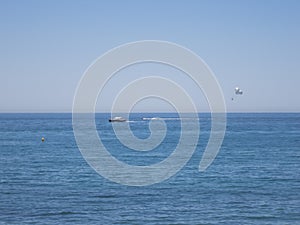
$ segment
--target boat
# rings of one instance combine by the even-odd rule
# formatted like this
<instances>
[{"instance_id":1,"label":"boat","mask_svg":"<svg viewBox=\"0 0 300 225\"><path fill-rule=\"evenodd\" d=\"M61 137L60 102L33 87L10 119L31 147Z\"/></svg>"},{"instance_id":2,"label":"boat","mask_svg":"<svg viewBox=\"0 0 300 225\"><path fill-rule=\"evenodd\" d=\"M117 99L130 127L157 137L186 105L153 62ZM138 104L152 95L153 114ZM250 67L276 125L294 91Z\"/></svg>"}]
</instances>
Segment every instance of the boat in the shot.
<instances>
[{"instance_id":1,"label":"boat","mask_svg":"<svg viewBox=\"0 0 300 225\"><path fill-rule=\"evenodd\" d=\"M115 117L110 119L109 118L109 122L126 122L126 119L125 119L121 117Z\"/></svg>"}]
</instances>

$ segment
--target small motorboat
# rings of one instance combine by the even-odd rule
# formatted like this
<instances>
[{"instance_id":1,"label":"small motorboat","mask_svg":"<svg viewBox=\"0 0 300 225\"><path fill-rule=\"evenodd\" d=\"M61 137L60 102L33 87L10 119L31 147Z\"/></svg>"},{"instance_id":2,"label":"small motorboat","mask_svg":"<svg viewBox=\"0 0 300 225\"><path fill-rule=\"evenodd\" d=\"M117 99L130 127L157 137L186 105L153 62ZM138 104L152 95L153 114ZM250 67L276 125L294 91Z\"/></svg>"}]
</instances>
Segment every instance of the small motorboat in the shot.
<instances>
[{"instance_id":1,"label":"small motorboat","mask_svg":"<svg viewBox=\"0 0 300 225\"><path fill-rule=\"evenodd\" d=\"M121 117L115 117L110 119L109 118L109 122L126 122L126 119L125 119Z\"/></svg>"}]
</instances>

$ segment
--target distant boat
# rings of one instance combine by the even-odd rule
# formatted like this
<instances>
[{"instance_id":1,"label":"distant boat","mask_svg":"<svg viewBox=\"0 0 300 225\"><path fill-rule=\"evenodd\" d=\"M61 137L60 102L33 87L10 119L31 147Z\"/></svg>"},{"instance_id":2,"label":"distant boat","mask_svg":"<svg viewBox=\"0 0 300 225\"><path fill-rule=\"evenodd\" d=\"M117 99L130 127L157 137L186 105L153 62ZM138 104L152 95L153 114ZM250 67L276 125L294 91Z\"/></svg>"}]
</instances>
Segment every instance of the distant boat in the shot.
<instances>
[{"instance_id":1,"label":"distant boat","mask_svg":"<svg viewBox=\"0 0 300 225\"><path fill-rule=\"evenodd\" d=\"M109 118L109 122L126 122L126 119L125 119L121 117L115 117L110 119Z\"/></svg>"}]
</instances>

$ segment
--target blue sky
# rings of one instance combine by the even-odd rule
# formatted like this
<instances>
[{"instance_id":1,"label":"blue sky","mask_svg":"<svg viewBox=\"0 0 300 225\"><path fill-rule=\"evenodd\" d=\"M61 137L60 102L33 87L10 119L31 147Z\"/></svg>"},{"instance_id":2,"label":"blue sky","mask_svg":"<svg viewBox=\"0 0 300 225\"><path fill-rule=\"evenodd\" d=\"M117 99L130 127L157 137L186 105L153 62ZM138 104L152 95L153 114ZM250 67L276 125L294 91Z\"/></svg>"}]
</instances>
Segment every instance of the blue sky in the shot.
<instances>
[{"instance_id":1,"label":"blue sky","mask_svg":"<svg viewBox=\"0 0 300 225\"><path fill-rule=\"evenodd\" d=\"M207 63L216 76L223 90L228 111L237 112L300 112L299 92L300 78L299 66L300 58L300 1L294 1L176 1L65 1L30 1L0 0L0 112L71 112L73 99L78 83L85 70L95 59L110 49L125 43L142 40L161 40L173 42L191 49ZM230 101L237 84L244 90L244 95ZM106 110L110 103L105 100L98 101L99 109ZM159 111L165 108L154 100L152 111ZM200 100L197 109L206 111L205 107ZM139 107L143 111L143 103Z\"/></svg>"}]
</instances>

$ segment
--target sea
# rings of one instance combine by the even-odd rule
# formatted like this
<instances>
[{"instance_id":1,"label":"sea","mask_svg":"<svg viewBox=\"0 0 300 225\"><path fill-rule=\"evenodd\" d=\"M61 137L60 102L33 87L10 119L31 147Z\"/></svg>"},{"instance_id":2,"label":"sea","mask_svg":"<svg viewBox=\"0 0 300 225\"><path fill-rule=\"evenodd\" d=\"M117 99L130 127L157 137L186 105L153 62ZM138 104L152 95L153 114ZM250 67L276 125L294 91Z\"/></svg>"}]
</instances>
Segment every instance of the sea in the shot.
<instances>
[{"instance_id":1,"label":"sea","mask_svg":"<svg viewBox=\"0 0 300 225\"><path fill-rule=\"evenodd\" d=\"M200 133L198 143L190 160L175 174L166 180L148 186L131 186L113 182L98 174L85 160L76 142L73 130L71 113L35 113L31 114L21 113L1 113L0 118L0 224L205 224L300 224L300 113L228 113L226 133L220 150L212 164L204 171L199 172L199 163L210 137L211 117L210 113L199 113L199 119L192 122L200 124ZM152 118L160 118L164 120L167 130L164 140L152 150L145 152L133 151L119 141L109 120L110 114L100 113L95 115L95 121L98 134L107 150L112 156L125 163L138 166L142 166L159 162L170 156L180 140L180 119L177 113L131 113L129 123L132 133L139 138L144 139L150 136L149 124Z\"/></svg>"}]
</instances>

